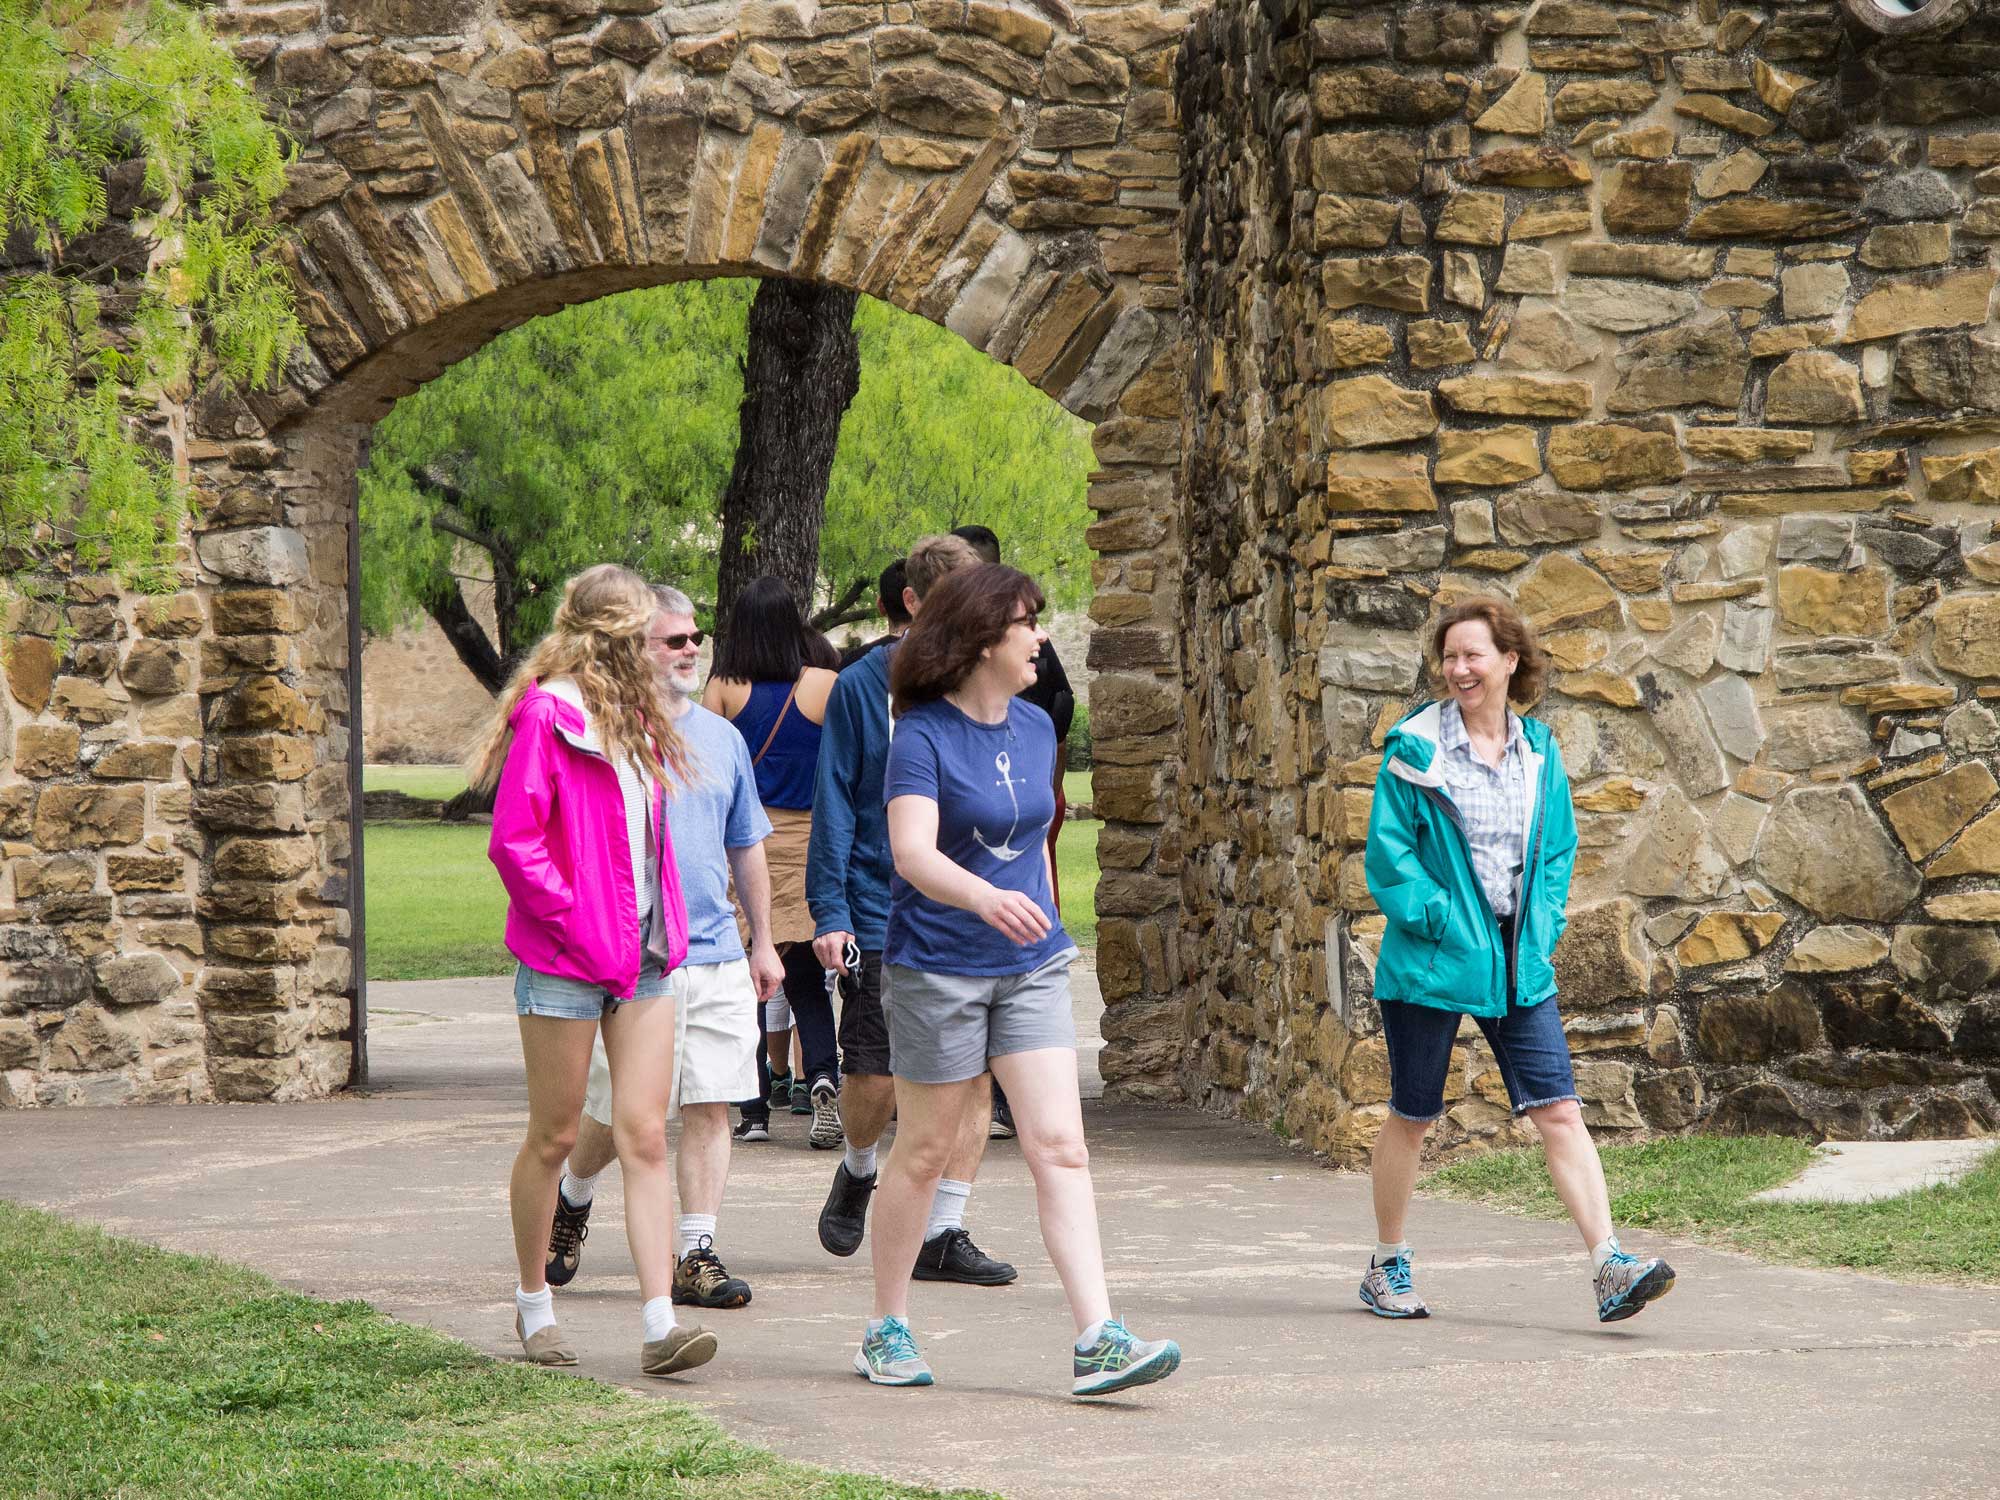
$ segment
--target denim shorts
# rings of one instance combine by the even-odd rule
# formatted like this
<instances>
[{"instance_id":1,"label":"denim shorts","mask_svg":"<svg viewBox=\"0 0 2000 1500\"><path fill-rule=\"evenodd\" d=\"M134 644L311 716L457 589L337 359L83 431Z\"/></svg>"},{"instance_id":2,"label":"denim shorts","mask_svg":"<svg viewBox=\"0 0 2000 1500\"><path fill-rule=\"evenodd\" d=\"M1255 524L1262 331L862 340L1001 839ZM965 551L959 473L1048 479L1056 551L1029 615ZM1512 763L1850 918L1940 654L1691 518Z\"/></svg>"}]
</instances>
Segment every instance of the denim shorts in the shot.
<instances>
[{"instance_id":1,"label":"denim shorts","mask_svg":"<svg viewBox=\"0 0 2000 1500\"><path fill-rule=\"evenodd\" d=\"M1515 1116L1546 1105L1578 1099L1569 1051L1556 1001L1552 998L1526 1008L1511 1004L1501 1017L1473 1017L1494 1052ZM1398 1117L1417 1122L1432 1122L1445 1112L1445 1085L1463 1013L1423 1005L1384 1000L1379 1005L1387 1047L1391 1082L1390 1108Z\"/></svg>"},{"instance_id":2,"label":"denim shorts","mask_svg":"<svg viewBox=\"0 0 2000 1500\"><path fill-rule=\"evenodd\" d=\"M602 987L536 971L523 964L517 966L514 987L517 1014L598 1022L606 1013L627 1001ZM670 974L659 971L641 975L635 987L634 1001L652 999L670 992Z\"/></svg>"}]
</instances>

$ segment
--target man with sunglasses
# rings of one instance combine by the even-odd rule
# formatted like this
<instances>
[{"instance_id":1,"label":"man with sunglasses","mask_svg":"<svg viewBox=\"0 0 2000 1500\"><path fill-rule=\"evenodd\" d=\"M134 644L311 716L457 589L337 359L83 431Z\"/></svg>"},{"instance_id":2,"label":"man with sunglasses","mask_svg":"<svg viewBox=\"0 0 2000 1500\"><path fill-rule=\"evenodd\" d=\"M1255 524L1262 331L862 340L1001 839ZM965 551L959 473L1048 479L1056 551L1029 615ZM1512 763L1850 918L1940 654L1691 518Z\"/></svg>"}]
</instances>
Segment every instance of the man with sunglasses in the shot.
<instances>
[{"instance_id":1,"label":"man with sunglasses","mask_svg":"<svg viewBox=\"0 0 2000 1500\"><path fill-rule=\"evenodd\" d=\"M674 1162L680 1209L673 1302L716 1309L742 1307L752 1298L749 1284L729 1274L713 1246L730 1163L729 1104L758 1091L755 1052L761 1045L761 1003L779 991L784 969L770 939L770 884L763 844L772 827L759 801L748 749L732 724L699 705L698 651L704 636L695 628L692 603L676 589L655 588L660 608L648 631L648 646L696 765L696 782L672 788L668 816L689 926L688 958L670 977L676 1011L674 1088L682 1127ZM545 1272L552 1287L568 1284L577 1273L598 1175L616 1155L611 1130L611 1086L601 1041L595 1045L583 1119L560 1185ZM748 952L739 933L729 891L732 876L750 927Z\"/></svg>"},{"instance_id":2,"label":"man with sunglasses","mask_svg":"<svg viewBox=\"0 0 2000 1500\"><path fill-rule=\"evenodd\" d=\"M807 868L807 897L816 930L814 954L835 975L841 1000L839 1030L843 1077L840 1105L847 1145L817 1225L821 1245L835 1256L852 1256L863 1241L869 1202L876 1183L876 1146L895 1109L893 1065L881 998L882 952L886 944L892 862L883 784L893 728L889 712L888 662L894 641L879 646L840 673L828 702L814 798L814 817ZM986 1104L972 1112L936 1192L914 1276L926 1280L998 1286L1016 1279L1015 1267L989 1257L974 1244L962 1221L987 1138ZM907 560L903 604L913 618L932 584L946 573L981 561L972 546L957 536L920 539Z\"/></svg>"}]
</instances>

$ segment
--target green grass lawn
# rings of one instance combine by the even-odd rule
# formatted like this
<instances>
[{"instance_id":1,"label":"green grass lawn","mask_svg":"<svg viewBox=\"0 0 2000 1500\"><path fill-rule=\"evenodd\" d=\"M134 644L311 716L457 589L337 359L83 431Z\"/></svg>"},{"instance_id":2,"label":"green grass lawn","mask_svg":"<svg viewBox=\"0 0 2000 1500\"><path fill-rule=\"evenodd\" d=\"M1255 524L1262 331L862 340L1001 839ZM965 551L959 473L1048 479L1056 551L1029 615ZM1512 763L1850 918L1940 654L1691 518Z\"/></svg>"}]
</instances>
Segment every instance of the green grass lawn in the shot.
<instances>
[{"instance_id":1,"label":"green grass lawn","mask_svg":"<svg viewBox=\"0 0 2000 1500\"><path fill-rule=\"evenodd\" d=\"M923 1500L939 1491L805 1468L736 1442L691 1407L489 1358L427 1330L393 1323L361 1302L327 1303L288 1293L259 1275L209 1259L169 1254L0 1202L0 1263L8 1267L7 1294L0 1300L0 1477L0 1493L29 1500L138 1500L142 1497L336 1497L340 1500L583 1500L612 1495L677 1500ZM713 1366L692 1379L720 1380Z\"/></svg>"},{"instance_id":2,"label":"green grass lawn","mask_svg":"<svg viewBox=\"0 0 2000 1500\"><path fill-rule=\"evenodd\" d=\"M466 777L462 767L451 765L403 765L369 764L364 766L363 791L397 791L414 798L439 801L448 800L466 788Z\"/></svg>"},{"instance_id":3,"label":"green grass lawn","mask_svg":"<svg viewBox=\"0 0 2000 1500\"><path fill-rule=\"evenodd\" d=\"M1862 1204L1753 1203L1749 1195L1794 1179L1809 1163L1811 1146L1788 1138L1695 1136L1601 1149L1615 1220L1621 1230L1650 1229L1689 1236L1788 1263L1856 1268L1914 1279L2000 1283L2000 1153L1957 1184ZM1469 1158L1433 1174L1424 1185L1430 1191L1552 1219L1565 1217L1549 1182L1540 1147Z\"/></svg>"}]
</instances>

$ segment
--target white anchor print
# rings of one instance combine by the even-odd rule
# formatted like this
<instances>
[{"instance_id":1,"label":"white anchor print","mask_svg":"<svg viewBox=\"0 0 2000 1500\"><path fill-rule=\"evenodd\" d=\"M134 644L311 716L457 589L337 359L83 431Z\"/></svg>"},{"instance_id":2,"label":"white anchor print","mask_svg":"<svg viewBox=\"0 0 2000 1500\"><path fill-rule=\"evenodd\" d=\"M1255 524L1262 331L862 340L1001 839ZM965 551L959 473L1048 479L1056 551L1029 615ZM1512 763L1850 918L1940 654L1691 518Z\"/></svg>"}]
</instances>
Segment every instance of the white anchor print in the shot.
<instances>
[{"instance_id":1,"label":"white anchor print","mask_svg":"<svg viewBox=\"0 0 2000 1500\"><path fill-rule=\"evenodd\" d=\"M995 784L1007 787L1015 815L1006 836L999 844L989 842L975 824L973 828L973 837L980 847L995 858L1005 862L1010 862L1037 846L1032 840L1020 848L1012 848L1012 841L1019 827L1019 805L1016 787L1026 784L1025 779L1011 778L1011 757L1006 750L996 753L994 765L1000 776Z\"/></svg>"}]
</instances>

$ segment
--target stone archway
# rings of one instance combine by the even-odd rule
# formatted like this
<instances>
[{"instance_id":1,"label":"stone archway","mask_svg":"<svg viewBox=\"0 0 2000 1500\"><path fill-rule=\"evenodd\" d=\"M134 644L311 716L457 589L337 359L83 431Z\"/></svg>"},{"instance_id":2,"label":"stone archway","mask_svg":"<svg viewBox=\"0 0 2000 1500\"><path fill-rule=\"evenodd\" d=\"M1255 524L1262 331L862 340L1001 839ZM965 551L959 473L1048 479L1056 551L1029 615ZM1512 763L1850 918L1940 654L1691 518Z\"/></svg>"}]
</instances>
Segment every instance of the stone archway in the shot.
<instances>
[{"instance_id":1,"label":"stone archway","mask_svg":"<svg viewBox=\"0 0 2000 1500\"><path fill-rule=\"evenodd\" d=\"M355 797L358 630L347 601L356 557L356 481L373 423L393 401L507 328L567 304L664 281L720 275L788 275L860 290L942 323L1096 426L1094 716L1105 873L1099 897L1107 1082L1129 1096L1169 1096L1177 1087L1177 848L1166 824L1181 707L1174 470L1179 451L1177 143L1170 70L1188 9L1180 3L1091 10L1071 24L1022 3L627 0L308 0L226 6L216 18L307 144L286 200L308 343L275 393L192 403L174 429L202 502L188 589L163 611L109 599L109 636L134 636L99 723L164 749L155 781L98 785L0 810L45 855L16 906L32 906L59 864L94 893L90 934L20 911L52 981L40 1025L8 1042L3 1103L300 1098L341 1086L358 1064ZM77 762L52 779L90 782Z\"/></svg>"}]
</instances>

